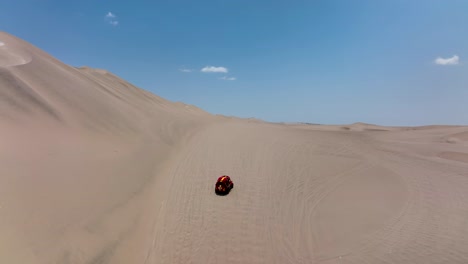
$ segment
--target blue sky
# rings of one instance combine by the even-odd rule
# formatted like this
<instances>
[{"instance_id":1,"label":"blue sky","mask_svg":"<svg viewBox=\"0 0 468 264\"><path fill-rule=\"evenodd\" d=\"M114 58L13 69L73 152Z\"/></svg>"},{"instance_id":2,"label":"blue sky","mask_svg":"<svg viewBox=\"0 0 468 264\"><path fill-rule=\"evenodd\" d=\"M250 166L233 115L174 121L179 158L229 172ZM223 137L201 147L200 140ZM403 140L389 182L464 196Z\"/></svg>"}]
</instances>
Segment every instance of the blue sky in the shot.
<instances>
[{"instance_id":1,"label":"blue sky","mask_svg":"<svg viewBox=\"0 0 468 264\"><path fill-rule=\"evenodd\" d=\"M270 121L303 122L338 124L365 122L388 125L468 124L468 0L406 0L378 1L372 0L350 1L325 0L321 1L208 0L194 1L107 1L11 0L0 3L0 29L26 40L66 63L75 66L87 66L107 69L132 83L167 99L196 105L210 112L243 117L255 117Z\"/></svg>"}]
</instances>

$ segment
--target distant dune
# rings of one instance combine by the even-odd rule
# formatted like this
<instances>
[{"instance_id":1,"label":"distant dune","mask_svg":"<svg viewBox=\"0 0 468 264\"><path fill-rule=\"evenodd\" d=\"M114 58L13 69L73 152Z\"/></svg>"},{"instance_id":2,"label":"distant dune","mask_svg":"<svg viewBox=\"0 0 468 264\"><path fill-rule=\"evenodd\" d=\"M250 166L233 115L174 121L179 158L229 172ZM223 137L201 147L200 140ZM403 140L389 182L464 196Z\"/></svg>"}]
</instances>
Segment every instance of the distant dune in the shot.
<instances>
[{"instance_id":1,"label":"distant dune","mask_svg":"<svg viewBox=\"0 0 468 264\"><path fill-rule=\"evenodd\" d=\"M68 66L26 42L6 33L0 34L0 122L0 263L113 263L367 263L468 263L468 158L468 126L389 127L360 123L347 125L275 124L253 118L245 119L210 114L195 106L169 101L136 87L105 70ZM236 186L228 196L214 195L215 179L222 174L230 175Z\"/></svg>"}]
</instances>

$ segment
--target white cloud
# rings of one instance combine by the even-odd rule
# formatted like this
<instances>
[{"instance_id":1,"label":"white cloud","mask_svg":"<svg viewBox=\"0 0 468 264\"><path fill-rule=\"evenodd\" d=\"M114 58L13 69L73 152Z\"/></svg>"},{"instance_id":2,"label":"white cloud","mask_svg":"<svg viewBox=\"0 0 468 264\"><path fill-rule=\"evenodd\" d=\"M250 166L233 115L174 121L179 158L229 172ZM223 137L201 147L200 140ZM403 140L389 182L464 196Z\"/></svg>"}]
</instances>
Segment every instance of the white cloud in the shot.
<instances>
[{"instance_id":1,"label":"white cloud","mask_svg":"<svg viewBox=\"0 0 468 264\"><path fill-rule=\"evenodd\" d=\"M228 71L228 69L224 67L217 67L211 66L207 66L203 68L202 67L201 72L212 73L227 73Z\"/></svg>"},{"instance_id":2,"label":"white cloud","mask_svg":"<svg viewBox=\"0 0 468 264\"><path fill-rule=\"evenodd\" d=\"M192 69L188 69L182 68L184 69L179 69L179 71L187 73L194 71Z\"/></svg>"},{"instance_id":3,"label":"white cloud","mask_svg":"<svg viewBox=\"0 0 468 264\"><path fill-rule=\"evenodd\" d=\"M117 16L113 13L112 12L108 12L105 17L107 22L111 25L116 26L120 23L119 22L117 19Z\"/></svg>"},{"instance_id":4,"label":"white cloud","mask_svg":"<svg viewBox=\"0 0 468 264\"><path fill-rule=\"evenodd\" d=\"M218 79L224 80L231 81L233 81L237 79L234 77L230 77L224 76Z\"/></svg>"},{"instance_id":5,"label":"white cloud","mask_svg":"<svg viewBox=\"0 0 468 264\"><path fill-rule=\"evenodd\" d=\"M434 63L440 65L455 65L459 64L459 56L455 55L453 57L447 58L443 58L439 57L435 59Z\"/></svg>"},{"instance_id":6,"label":"white cloud","mask_svg":"<svg viewBox=\"0 0 468 264\"><path fill-rule=\"evenodd\" d=\"M0 47L5 45L5 43L0 41Z\"/></svg>"}]
</instances>

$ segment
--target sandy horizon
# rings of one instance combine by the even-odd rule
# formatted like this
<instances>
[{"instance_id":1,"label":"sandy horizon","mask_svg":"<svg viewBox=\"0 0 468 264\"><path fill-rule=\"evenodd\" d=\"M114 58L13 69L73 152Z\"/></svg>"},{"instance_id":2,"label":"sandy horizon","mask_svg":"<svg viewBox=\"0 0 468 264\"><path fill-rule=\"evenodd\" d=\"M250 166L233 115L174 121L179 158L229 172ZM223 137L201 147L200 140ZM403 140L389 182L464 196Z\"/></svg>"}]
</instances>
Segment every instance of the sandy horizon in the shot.
<instances>
[{"instance_id":1,"label":"sandy horizon","mask_svg":"<svg viewBox=\"0 0 468 264\"><path fill-rule=\"evenodd\" d=\"M197 107L179 102L172 102L134 86L106 70L68 66L28 43L4 32L0 34L0 103L0 263L145 263L386 263L468 263L468 126L387 127L362 123L335 125L271 123L252 118L246 119L210 114ZM230 175L236 186L228 196L214 195L214 181L222 174Z\"/></svg>"}]
</instances>

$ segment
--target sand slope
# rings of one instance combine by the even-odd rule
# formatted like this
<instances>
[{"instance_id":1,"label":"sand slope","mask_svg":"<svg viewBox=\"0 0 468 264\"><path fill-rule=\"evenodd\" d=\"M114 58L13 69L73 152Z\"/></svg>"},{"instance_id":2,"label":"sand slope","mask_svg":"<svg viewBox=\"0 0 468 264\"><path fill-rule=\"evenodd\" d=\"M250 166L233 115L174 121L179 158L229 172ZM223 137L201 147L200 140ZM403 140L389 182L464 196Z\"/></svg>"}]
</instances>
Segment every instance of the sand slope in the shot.
<instances>
[{"instance_id":1,"label":"sand slope","mask_svg":"<svg viewBox=\"0 0 468 264\"><path fill-rule=\"evenodd\" d=\"M0 221L0 262L15 263L91 263L109 251L108 247L113 244L116 252L122 247L129 257L126 262L136 263L141 255L135 248L142 249L147 241L139 237L131 238L141 230L146 231L144 221L154 210L146 210L147 203L152 202L144 190L152 182L163 182L165 169L178 148L191 133L205 124L217 119L197 108L184 104L170 102L133 86L106 72L84 68L78 69L65 65L34 47L3 32L0 39L4 44L3 48L13 49L19 53L29 54L29 62L25 64L0 63L0 210L1 216ZM162 183L152 192L161 196L167 188Z\"/></svg>"},{"instance_id":2,"label":"sand slope","mask_svg":"<svg viewBox=\"0 0 468 264\"><path fill-rule=\"evenodd\" d=\"M287 124L272 124L256 120L213 116L193 106L171 102L138 88L103 70L67 66L35 47L6 33L0 35L0 106L0 255L0 263L422 263L468 263L468 170L466 138L468 127L431 126L415 128L384 127L360 123L338 126ZM214 194L214 180L223 173L232 176L236 186L228 196L221 197Z\"/></svg>"},{"instance_id":3,"label":"sand slope","mask_svg":"<svg viewBox=\"0 0 468 264\"><path fill-rule=\"evenodd\" d=\"M443 149L452 149L452 145L427 142L421 155L418 143L412 144L405 142L399 148L400 134L396 142L386 142L393 132L357 132L323 131L323 126L299 130L280 125L256 124L234 122L209 126L194 138L172 170L173 183L170 194L163 207L164 218L156 220L153 245L148 263L218 263L227 258L227 263L464 263L468 260L467 213L463 192L468 185L467 164L453 163L439 158L437 152ZM214 197L212 187L213 175L231 174L237 185L228 197ZM433 134L441 136L450 131L442 129ZM409 138L418 134L406 132Z\"/></svg>"}]
</instances>

